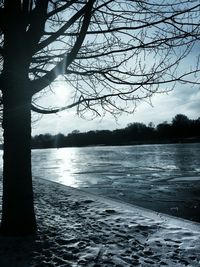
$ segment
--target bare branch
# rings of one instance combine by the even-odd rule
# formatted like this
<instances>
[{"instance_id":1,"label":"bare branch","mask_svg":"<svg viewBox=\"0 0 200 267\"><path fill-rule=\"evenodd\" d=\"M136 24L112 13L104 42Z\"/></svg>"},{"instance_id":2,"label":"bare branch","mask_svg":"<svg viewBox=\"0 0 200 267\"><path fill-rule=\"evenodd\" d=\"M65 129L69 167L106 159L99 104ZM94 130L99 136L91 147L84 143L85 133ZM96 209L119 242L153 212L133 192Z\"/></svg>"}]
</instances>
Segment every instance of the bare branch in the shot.
<instances>
[{"instance_id":1,"label":"bare branch","mask_svg":"<svg viewBox=\"0 0 200 267\"><path fill-rule=\"evenodd\" d=\"M50 84L58 75L62 73L65 74L68 67L72 62L75 58L78 52L81 47L85 37L90 22L92 7L95 0L90 0L86 6L85 11L84 19L82 25L79 36L78 36L76 41L70 53L64 57L64 59L60 62L50 71L43 77L40 79L32 82L33 88L36 88L33 93L34 95L37 91L38 92Z\"/></svg>"},{"instance_id":2,"label":"bare branch","mask_svg":"<svg viewBox=\"0 0 200 267\"><path fill-rule=\"evenodd\" d=\"M56 15L60 12L64 11L72 5L78 1L76 0L72 0L74 1L67 2L66 4L59 6L61 7L56 8L47 14L47 18L49 18L53 16L54 15Z\"/></svg>"},{"instance_id":3,"label":"bare branch","mask_svg":"<svg viewBox=\"0 0 200 267\"><path fill-rule=\"evenodd\" d=\"M37 48L37 51L41 50L53 42L71 26L77 20L86 12L89 4L86 4L83 8L76 13L72 18L68 20L66 24L60 28L57 32L53 33L51 36L40 43ZM89 2L90 4L90 1Z\"/></svg>"},{"instance_id":4,"label":"bare branch","mask_svg":"<svg viewBox=\"0 0 200 267\"><path fill-rule=\"evenodd\" d=\"M38 0L40 1L36 1L36 5L33 11L30 12L30 24L27 33L27 38L29 51L30 55L32 55L36 49L37 45L43 34L46 20L46 16L48 7L48 1L50 0Z\"/></svg>"},{"instance_id":5,"label":"bare branch","mask_svg":"<svg viewBox=\"0 0 200 267\"><path fill-rule=\"evenodd\" d=\"M85 112L89 109L92 113L99 114L99 106L103 111L118 112L129 109L133 110L138 101L149 98L155 93L171 90L177 82L199 85L198 75L200 69L198 55L195 62L191 62L190 66L186 64L183 69L181 63L194 52L194 45L200 40L200 26L199 22L200 10L199 0L185 1L159 1L152 0L148 1L94 0L87 0L57 1L44 0L31 1L20 1L22 5L22 17L24 22L27 15L25 49L29 50L29 76L32 94L52 86L58 75L62 75L67 83L73 90L73 101L65 107L46 110L33 103L33 110L43 113L53 113L77 106L77 112ZM0 37L0 63L3 67L3 37Z\"/></svg>"}]
</instances>

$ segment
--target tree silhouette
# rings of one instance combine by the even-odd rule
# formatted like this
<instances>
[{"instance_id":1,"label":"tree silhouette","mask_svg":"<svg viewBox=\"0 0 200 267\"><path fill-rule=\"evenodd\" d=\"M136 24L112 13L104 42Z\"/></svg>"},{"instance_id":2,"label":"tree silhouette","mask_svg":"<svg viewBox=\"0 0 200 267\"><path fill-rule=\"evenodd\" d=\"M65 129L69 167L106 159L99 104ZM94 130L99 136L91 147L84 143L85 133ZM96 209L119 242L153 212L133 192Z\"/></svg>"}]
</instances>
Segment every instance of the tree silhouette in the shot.
<instances>
[{"instance_id":1,"label":"tree silhouette","mask_svg":"<svg viewBox=\"0 0 200 267\"><path fill-rule=\"evenodd\" d=\"M191 123L189 119L186 115L181 114L177 114L172 121L172 126L174 130L175 135L182 137L186 137L190 135L190 130L191 130L189 126L190 126Z\"/></svg>"},{"instance_id":2,"label":"tree silhouette","mask_svg":"<svg viewBox=\"0 0 200 267\"><path fill-rule=\"evenodd\" d=\"M45 148L85 146L102 145L124 145L143 144L172 143L176 143L185 142L183 143L198 142L200 139L200 118L191 120L186 115L178 114L172 119L172 123L164 122L157 125L157 128L151 121L147 126L143 123L138 122L130 123L124 128L111 131L112 130L98 130L94 131L82 132L75 130L70 133L66 136L62 134L53 135L47 134L42 135L42 134L34 136L32 139L32 148Z\"/></svg>"},{"instance_id":3,"label":"tree silhouette","mask_svg":"<svg viewBox=\"0 0 200 267\"><path fill-rule=\"evenodd\" d=\"M192 50L193 45L199 37L199 1L158 1L86 0L73 0L69 1L45 0L0 0L0 86L2 93L3 111L4 147L3 191L2 223L1 228L2 234L28 234L36 232L36 223L33 204L33 199L31 169L31 110L45 114L57 112L69 108L76 107L78 112L84 114L88 110L95 116L105 112L109 112L116 115L123 111L134 111L136 105L139 101L149 98L155 93L164 89L159 89L159 85L169 84L170 89L175 81L195 83L191 75L198 72L198 68L181 71L177 69L178 65ZM46 109L38 106L35 100L35 95L43 90L47 90L55 82L59 75L63 75L67 83L71 85L74 90L71 101L66 107Z\"/></svg>"}]
</instances>

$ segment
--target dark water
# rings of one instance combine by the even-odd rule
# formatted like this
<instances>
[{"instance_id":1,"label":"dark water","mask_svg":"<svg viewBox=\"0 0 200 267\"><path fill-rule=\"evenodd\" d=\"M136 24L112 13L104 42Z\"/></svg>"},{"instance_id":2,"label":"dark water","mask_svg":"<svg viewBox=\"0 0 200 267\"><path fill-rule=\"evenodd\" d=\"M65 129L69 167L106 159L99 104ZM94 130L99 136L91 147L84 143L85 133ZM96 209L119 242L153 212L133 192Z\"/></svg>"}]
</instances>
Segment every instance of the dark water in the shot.
<instances>
[{"instance_id":1,"label":"dark water","mask_svg":"<svg viewBox=\"0 0 200 267\"><path fill-rule=\"evenodd\" d=\"M34 150L32 154L33 162L33 175L51 180L67 185L79 188L96 194L100 194L133 204L138 205L158 211L193 220L200 221L200 144L166 144L164 145L146 145L134 146L112 147L63 148L59 149Z\"/></svg>"}]
</instances>

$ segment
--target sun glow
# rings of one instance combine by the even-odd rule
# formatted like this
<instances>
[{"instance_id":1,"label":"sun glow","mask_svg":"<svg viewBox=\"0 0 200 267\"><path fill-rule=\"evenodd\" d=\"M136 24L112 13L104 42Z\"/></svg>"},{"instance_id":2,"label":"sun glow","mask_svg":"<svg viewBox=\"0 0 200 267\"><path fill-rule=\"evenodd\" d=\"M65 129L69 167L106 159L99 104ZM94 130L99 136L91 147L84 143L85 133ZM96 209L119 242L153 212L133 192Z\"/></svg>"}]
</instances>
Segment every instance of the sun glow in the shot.
<instances>
[{"instance_id":1,"label":"sun glow","mask_svg":"<svg viewBox=\"0 0 200 267\"><path fill-rule=\"evenodd\" d=\"M49 110L55 109L62 108L71 104L72 100L72 89L68 83L60 76L52 83L51 87L45 89L34 96L33 101L35 104L45 109L51 109Z\"/></svg>"},{"instance_id":2,"label":"sun glow","mask_svg":"<svg viewBox=\"0 0 200 267\"><path fill-rule=\"evenodd\" d=\"M60 78L58 78L55 82L53 87L52 89L53 95L55 99L55 103L61 107L65 105L69 104L69 101L71 93L71 89L69 85L64 81Z\"/></svg>"}]
</instances>

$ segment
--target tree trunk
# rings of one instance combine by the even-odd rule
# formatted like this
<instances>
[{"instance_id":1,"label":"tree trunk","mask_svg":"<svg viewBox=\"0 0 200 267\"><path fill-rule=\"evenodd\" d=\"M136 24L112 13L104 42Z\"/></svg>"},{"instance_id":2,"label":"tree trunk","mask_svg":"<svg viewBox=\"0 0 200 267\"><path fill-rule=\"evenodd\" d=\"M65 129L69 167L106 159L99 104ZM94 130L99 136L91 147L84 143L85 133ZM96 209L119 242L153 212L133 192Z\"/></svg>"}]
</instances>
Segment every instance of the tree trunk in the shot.
<instances>
[{"instance_id":1,"label":"tree trunk","mask_svg":"<svg viewBox=\"0 0 200 267\"><path fill-rule=\"evenodd\" d=\"M34 234L36 231L36 222L33 203L32 175L31 172L31 98L28 88L12 88L16 85L14 81L13 84L5 90L3 92L3 118L4 140L4 152L3 159L4 163L3 172L3 199L2 212L1 233L5 235L23 235ZM8 79L6 83L10 83ZM24 83L20 85L24 87Z\"/></svg>"}]
</instances>

